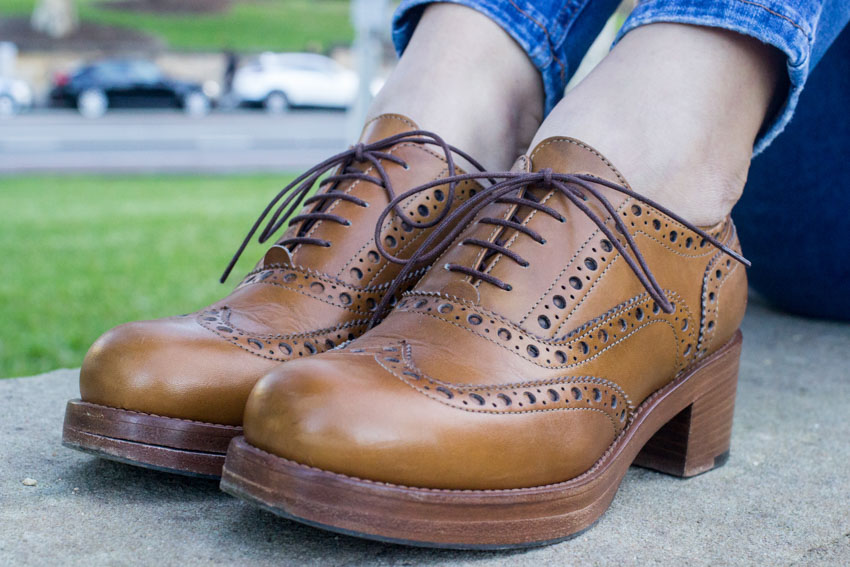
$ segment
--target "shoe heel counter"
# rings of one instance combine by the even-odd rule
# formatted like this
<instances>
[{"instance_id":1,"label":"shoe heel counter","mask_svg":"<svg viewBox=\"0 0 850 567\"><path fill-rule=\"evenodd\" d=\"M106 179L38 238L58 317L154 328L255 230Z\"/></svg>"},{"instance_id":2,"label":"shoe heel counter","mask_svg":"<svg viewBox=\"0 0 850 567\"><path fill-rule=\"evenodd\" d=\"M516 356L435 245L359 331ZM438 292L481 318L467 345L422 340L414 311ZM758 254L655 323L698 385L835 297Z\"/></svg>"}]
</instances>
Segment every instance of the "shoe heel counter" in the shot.
<instances>
[{"instance_id":1,"label":"shoe heel counter","mask_svg":"<svg viewBox=\"0 0 850 567\"><path fill-rule=\"evenodd\" d=\"M730 340L742 322L747 302L747 282L746 267L720 250L709 262L704 275L701 302L701 316L698 354L702 356L712 352ZM720 240L728 247L740 253L741 249L734 223L730 218Z\"/></svg>"}]
</instances>

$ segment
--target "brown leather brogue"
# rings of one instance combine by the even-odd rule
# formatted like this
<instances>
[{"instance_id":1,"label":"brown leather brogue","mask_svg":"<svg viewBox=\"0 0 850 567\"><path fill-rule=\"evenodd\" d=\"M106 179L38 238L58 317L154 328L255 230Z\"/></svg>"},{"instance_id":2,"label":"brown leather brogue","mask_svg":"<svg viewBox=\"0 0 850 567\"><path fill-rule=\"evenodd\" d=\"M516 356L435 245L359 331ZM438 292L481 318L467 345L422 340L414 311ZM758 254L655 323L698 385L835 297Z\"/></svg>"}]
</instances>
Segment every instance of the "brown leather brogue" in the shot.
<instances>
[{"instance_id":1,"label":"brown leather brogue","mask_svg":"<svg viewBox=\"0 0 850 567\"><path fill-rule=\"evenodd\" d=\"M63 437L65 445L113 459L176 472L219 476L229 440L240 433L245 400L256 381L275 366L331 349L364 333L400 267L379 255L374 238L379 238L383 248L402 258L411 255L447 212L481 188L475 181L442 184L398 202L393 215L380 215L392 198L412 187L459 172L454 163L453 152L477 166L473 158L446 144L438 136L419 130L409 119L398 115L382 115L366 125L361 143L313 168L282 191L261 216L246 239L246 243L272 211L260 241L270 238L288 219L291 227L229 296L193 314L121 325L97 339L85 358L80 375L81 399L68 402ZM413 286L422 270L407 273L403 285ZM310 198L308 194L317 182L321 190ZM288 218L304 205L302 213ZM321 174L333 173L319 182Z\"/></svg>"},{"instance_id":2,"label":"brown leather brogue","mask_svg":"<svg viewBox=\"0 0 850 567\"><path fill-rule=\"evenodd\" d=\"M746 276L732 220L701 230L633 191L617 170L595 150L571 138L546 139L497 184L486 187L447 219L476 217L463 232L453 231L443 240L444 253L382 323L351 343L318 356L279 366L257 384L247 401L243 436L232 441L221 480L224 490L294 519L340 532L400 543L468 548L524 546L559 541L588 527L607 509L630 463L682 476L696 475L723 463L729 447L741 338L739 327L746 305ZM412 266L429 254L416 254Z\"/></svg>"}]
</instances>

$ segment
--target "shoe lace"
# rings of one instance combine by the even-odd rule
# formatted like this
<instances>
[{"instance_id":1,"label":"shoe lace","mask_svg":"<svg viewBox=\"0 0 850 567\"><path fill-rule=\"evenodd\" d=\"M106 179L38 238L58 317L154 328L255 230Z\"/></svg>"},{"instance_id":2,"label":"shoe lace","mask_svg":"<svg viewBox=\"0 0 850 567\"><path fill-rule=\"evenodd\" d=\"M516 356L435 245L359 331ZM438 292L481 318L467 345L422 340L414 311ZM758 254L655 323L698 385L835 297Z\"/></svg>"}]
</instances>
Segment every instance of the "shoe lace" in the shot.
<instances>
[{"instance_id":1,"label":"shoe lace","mask_svg":"<svg viewBox=\"0 0 850 567\"><path fill-rule=\"evenodd\" d=\"M308 236L309 230L317 221L326 221L351 226L351 221L342 216L328 212L331 203L338 201L347 201L366 208L370 203L355 196L337 190L341 182L356 180L370 182L385 189L390 204L381 216L382 224L391 211L401 218L405 217L400 205L403 200L397 197L382 160L394 163L408 169L408 165L404 160L384 150L402 142L439 146L447 162L448 182L433 185L449 184L449 189L444 209L432 220L421 222L405 218L407 224L418 229L429 228L441 223L451 210L455 188L458 183L453 153L463 158L482 172L485 168L466 153L447 143L437 134L422 129L398 134L370 143L359 143L310 168L284 187L268 204L251 227L221 276L220 282L224 283L249 243L268 216L268 221L258 235L257 242L261 244L266 242L285 224L294 225L300 223L299 229L294 236L282 240L278 244L291 249L300 244L330 247L332 243L327 240ZM353 166L357 163L371 163L377 175L370 175ZM319 204L314 209L292 216L295 211L313 204ZM327 189L308 198L307 196L318 181L318 189ZM337 173L320 178L334 168L338 169ZM376 234L379 241L381 227L377 226Z\"/></svg>"},{"instance_id":2,"label":"shoe lace","mask_svg":"<svg viewBox=\"0 0 850 567\"><path fill-rule=\"evenodd\" d=\"M404 266L377 307L372 323L377 323L390 305L390 301L409 272L432 262L443 253L481 210L493 202L532 208L563 222L567 219L556 210L540 202L529 190L532 186L561 193L576 207L592 220L622 256L648 293L665 312L671 313L674 309L660 286L624 222L609 200L604 196L599 187L607 187L652 207L680 223L726 254L747 266L751 265L748 260L710 235L656 202L635 192L629 188L592 175L559 173L547 168L536 172L468 173L442 179L441 183L486 179L502 179L484 188L444 217L443 223L446 229L433 231L409 258L403 259L392 255L378 242L378 251L390 261ZM465 238L460 245L475 246L486 249L485 255L475 268L448 262L445 268L486 282L507 291L513 290L511 284L483 271L482 267L492 255L500 254L526 268L530 262L506 247L504 241L497 239L493 242L474 238ZM494 225L516 230L543 245L546 241L542 235L522 224L516 217L502 219L485 216L474 221L480 224ZM382 213L378 222L379 226L397 203L434 186L432 181L397 196ZM588 194L601 204L613 220L614 228L588 206ZM625 246L615 234L616 230L624 238Z\"/></svg>"}]
</instances>

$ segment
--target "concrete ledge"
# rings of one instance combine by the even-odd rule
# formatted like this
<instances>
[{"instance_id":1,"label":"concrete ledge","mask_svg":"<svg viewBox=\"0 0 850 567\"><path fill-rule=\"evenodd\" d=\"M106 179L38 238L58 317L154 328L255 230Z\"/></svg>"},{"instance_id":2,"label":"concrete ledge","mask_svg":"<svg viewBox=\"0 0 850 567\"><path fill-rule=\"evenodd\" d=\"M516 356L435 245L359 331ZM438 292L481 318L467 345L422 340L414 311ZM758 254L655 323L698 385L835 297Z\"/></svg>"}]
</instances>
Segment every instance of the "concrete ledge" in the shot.
<instances>
[{"instance_id":1,"label":"concrete ledge","mask_svg":"<svg viewBox=\"0 0 850 567\"><path fill-rule=\"evenodd\" d=\"M77 370L61 370L36 377L0 381L0 564L15 565L195 565L314 565L396 565L400 564L513 565L569 564L574 565L850 565L850 326L779 315L756 303L750 307L744 326L744 348L732 452L726 467L687 481L640 469L630 470L611 508L596 526L572 542L521 552L444 552L380 544L329 534L275 517L218 492L216 483L168 475L105 461L63 448L59 443L65 400L77 396ZM24 486L24 478L36 479L37 486Z\"/></svg>"}]
</instances>

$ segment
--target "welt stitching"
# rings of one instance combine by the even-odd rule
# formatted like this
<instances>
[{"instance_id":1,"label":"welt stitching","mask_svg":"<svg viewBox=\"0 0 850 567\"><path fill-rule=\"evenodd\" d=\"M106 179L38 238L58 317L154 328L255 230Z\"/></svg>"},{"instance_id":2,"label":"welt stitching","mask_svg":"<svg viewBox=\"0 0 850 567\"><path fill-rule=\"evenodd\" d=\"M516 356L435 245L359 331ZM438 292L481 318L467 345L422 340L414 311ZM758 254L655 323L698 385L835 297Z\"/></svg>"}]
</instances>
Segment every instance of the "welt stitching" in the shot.
<instances>
[{"instance_id":1,"label":"welt stitching","mask_svg":"<svg viewBox=\"0 0 850 567\"><path fill-rule=\"evenodd\" d=\"M680 373L669 383L649 395L640 405L632 416L627 421L626 426L615 438L590 469L571 479L527 488L485 489L454 489L415 487L345 475L296 462L273 454L258 448L254 448L255 451L284 462L300 469L315 471L338 479L351 479L371 485L406 489L415 493L434 494L496 494L494 495L525 493L546 488L561 487L583 481L602 467L623 437L627 434L628 428L635 420L639 416L647 412L650 405L667 390L675 385L678 386L687 377Z\"/></svg>"},{"instance_id":2,"label":"welt stitching","mask_svg":"<svg viewBox=\"0 0 850 567\"><path fill-rule=\"evenodd\" d=\"M197 424L214 426L217 428L224 428L234 430L242 430L242 426L237 426L194 420L164 416L157 414L108 406L88 402L84 403L94 406L111 410L117 410L134 414L177 421Z\"/></svg>"}]
</instances>

